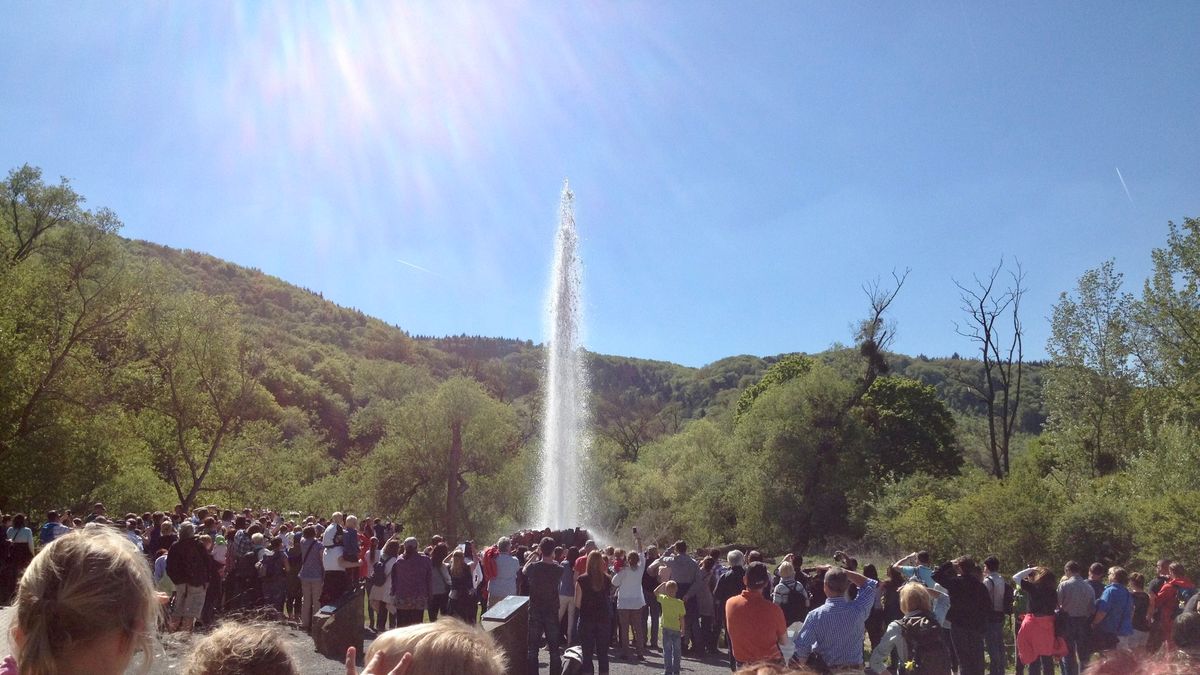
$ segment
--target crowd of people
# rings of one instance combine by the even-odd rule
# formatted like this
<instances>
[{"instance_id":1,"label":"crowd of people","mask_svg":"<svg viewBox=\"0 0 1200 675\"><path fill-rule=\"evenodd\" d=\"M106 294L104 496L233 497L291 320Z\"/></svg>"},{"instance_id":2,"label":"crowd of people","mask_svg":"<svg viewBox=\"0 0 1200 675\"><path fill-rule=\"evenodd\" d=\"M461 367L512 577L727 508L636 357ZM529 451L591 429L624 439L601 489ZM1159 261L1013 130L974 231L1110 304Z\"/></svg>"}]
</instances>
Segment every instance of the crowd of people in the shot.
<instances>
[{"instance_id":1,"label":"crowd of people","mask_svg":"<svg viewBox=\"0 0 1200 675\"><path fill-rule=\"evenodd\" d=\"M970 555L936 564L926 552L913 553L879 570L839 551L832 565L805 566L798 552L770 565L758 550L692 550L681 540L662 551L642 543L635 528L630 547L600 546L582 531L523 531L478 551L472 541L451 543L436 535L424 543L391 522L338 513L325 517L205 508L109 518L100 503L86 517L50 512L36 528L23 514L5 518L0 531L0 600L12 598L11 654L0 667L0 673L123 672L139 657L139 672L149 671L161 631L205 631L184 663L183 673L299 673L280 636L264 619L284 620L308 631L319 608L364 597L367 629L376 636L366 656L366 673L537 673L543 647L548 653L549 672L609 673L611 659L646 664L649 652L661 652L663 673L678 675L684 656L725 660L732 672L828 672L1002 675L1012 663L1018 675L1136 672L1200 672L1200 597L1181 564L1162 559L1150 578L1123 568L1067 562L1061 575L1042 566L1006 574L994 555L979 564ZM528 597L528 650L524 664L508 664L495 642L475 625L483 613L514 595ZM346 672L357 672L352 649Z\"/></svg>"}]
</instances>

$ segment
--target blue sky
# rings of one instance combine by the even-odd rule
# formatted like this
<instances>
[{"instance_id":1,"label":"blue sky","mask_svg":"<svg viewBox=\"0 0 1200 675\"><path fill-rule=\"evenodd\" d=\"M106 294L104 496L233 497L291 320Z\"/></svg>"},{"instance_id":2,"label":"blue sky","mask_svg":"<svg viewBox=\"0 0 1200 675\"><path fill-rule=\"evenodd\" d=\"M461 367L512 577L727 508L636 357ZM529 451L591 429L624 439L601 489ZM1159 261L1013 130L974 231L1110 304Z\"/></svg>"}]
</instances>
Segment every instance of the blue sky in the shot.
<instances>
[{"instance_id":1,"label":"blue sky","mask_svg":"<svg viewBox=\"0 0 1200 675\"><path fill-rule=\"evenodd\" d=\"M953 329L961 315L953 280L988 271L1003 256L1019 258L1027 273L1027 352L1042 357L1051 305L1083 271L1113 257L1136 291L1171 221L1200 214L1200 2L972 3L674 2L248 3L18 3L7 6L0 36L0 162L6 170L26 162L70 179L91 204L119 212L127 236L203 251L282 277L419 334L476 334L540 339L559 191L565 177L575 189L587 296L587 346L597 351L699 365L727 355L812 351L850 340L850 324L864 312L863 282L909 266L913 273L895 305L899 352L945 355L972 349Z\"/></svg>"}]
</instances>

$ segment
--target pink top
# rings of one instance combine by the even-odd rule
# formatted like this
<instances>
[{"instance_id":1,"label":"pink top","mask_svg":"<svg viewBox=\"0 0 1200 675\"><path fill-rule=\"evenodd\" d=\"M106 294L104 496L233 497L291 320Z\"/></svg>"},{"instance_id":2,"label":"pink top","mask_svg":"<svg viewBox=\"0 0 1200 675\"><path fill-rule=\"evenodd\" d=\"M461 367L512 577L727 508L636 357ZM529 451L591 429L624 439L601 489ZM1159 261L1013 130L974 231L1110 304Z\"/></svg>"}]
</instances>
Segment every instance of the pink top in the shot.
<instances>
[{"instance_id":1,"label":"pink top","mask_svg":"<svg viewBox=\"0 0 1200 675\"><path fill-rule=\"evenodd\" d=\"M5 656L2 662L0 662L0 675L19 675L19 671L17 663L13 656Z\"/></svg>"}]
</instances>

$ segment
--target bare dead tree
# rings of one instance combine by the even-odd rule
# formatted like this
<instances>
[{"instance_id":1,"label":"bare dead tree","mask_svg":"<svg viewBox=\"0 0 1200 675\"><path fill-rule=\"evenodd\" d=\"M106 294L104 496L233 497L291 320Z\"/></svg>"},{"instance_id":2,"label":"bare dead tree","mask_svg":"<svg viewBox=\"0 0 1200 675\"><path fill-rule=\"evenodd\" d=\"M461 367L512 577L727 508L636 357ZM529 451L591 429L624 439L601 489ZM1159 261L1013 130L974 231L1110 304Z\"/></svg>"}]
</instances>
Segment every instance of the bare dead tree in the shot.
<instances>
[{"instance_id":1,"label":"bare dead tree","mask_svg":"<svg viewBox=\"0 0 1200 675\"><path fill-rule=\"evenodd\" d=\"M894 319L886 319L886 312L899 293L912 269L906 268L903 273L892 272L894 285L884 287L879 278L863 285L862 289L868 298L871 308L868 317L860 322L855 335L860 352L867 362L861 389L864 394L878 376L887 373L889 369L885 354L895 338L896 326ZM850 408L857 404L857 400L852 402Z\"/></svg>"},{"instance_id":2,"label":"bare dead tree","mask_svg":"<svg viewBox=\"0 0 1200 675\"><path fill-rule=\"evenodd\" d=\"M986 407L989 438L989 452L994 476L1001 478L1009 473L1011 440L1014 433L1021 393L1023 370L1023 327L1020 317L1021 300L1026 291L1024 284L1025 274L1019 262L1014 262L1015 270L1007 271L1012 282L1005 288L997 288L997 280L1006 268L1003 257L985 278L974 276L974 286L969 286L954 280L967 321L963 324L955 323L956 333L975 342L982 361L979 379L959 379ZM1003 323L1007 319L1012 327L1007 329Z\"/></svg>"}]
</instances>

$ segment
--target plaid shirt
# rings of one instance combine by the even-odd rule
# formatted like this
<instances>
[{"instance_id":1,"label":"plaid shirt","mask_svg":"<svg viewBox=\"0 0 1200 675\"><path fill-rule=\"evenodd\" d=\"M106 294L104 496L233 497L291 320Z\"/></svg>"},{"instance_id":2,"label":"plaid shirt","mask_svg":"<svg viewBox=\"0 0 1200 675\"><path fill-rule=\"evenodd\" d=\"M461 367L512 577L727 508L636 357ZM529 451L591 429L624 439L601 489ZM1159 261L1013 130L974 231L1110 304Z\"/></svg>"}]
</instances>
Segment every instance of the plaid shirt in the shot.
<instances>
[{"instance_id":1,"label":"plaid shirt","mask_svg":"<svg viewBox=\"0 0 1200 675\"><path fill-rule=\"evenodd\" d=\"M873 606L878 582L868 578L853 601L840 596L827 598L826 603L812 610L807 616L801 630L794 640L796 649L795 657L802 662L814 651L821 655L829 667L846 666L863 666L863 641L865 630L865 622Z\"/></svg>"}]
</instances>

